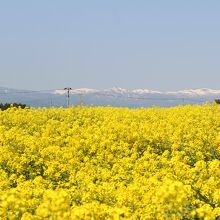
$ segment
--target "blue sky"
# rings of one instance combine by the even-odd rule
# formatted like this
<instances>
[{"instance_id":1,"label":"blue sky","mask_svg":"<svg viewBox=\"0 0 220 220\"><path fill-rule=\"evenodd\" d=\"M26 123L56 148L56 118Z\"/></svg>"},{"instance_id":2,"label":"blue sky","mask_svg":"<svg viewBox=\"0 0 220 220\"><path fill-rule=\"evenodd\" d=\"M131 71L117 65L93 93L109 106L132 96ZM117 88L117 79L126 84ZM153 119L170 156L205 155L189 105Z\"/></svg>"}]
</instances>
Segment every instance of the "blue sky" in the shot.
<instances>
[{"instance_id":1,"label":"blue sky","mask_svg":"<svg viewBox=\"0 0 220 220\"><path fill-rule=\"evenodd\" d=\"M186 0L182 1L170 0L105 0L77 0L39 0L35 1L25 0L9 0L0 2L0 86L38 90L45 89L59 88L70 86L74 88L85 87L101 89L117 86L127 88L144 88L157 89L162 91L204 87L220 89L220 0Z\"/></svg>"}]
</instances>

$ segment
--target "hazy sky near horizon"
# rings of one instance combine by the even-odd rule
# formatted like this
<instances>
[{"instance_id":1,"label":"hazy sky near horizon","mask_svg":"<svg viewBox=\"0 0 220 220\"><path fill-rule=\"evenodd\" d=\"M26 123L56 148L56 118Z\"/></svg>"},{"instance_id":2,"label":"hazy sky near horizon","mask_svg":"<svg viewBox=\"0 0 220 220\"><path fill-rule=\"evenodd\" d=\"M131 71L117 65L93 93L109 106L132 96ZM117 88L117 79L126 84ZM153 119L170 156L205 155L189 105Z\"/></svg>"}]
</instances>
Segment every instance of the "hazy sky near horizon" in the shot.
<instances>
[{"instance_id":1,"label":"hazy sky near horizon","mask_svg":"<svg viewBox=\"0 0 220 220\"><path fill-rule=\"evenodd\" d=\"M116 86L130 89L137 88L147 88L168 91L190 88L199 88L203 87L216 89L220 89L220 0L186 0L182 1L170 0L111 0L106 1L100 0L65 0L61 1L55 0L39 0L35 1L25 0L8 0L0 2L0 86L38 90L44 89L61 88L68 86L75 88L87 87L100 89L109 88Z\"/></svg>"}]
</instances>

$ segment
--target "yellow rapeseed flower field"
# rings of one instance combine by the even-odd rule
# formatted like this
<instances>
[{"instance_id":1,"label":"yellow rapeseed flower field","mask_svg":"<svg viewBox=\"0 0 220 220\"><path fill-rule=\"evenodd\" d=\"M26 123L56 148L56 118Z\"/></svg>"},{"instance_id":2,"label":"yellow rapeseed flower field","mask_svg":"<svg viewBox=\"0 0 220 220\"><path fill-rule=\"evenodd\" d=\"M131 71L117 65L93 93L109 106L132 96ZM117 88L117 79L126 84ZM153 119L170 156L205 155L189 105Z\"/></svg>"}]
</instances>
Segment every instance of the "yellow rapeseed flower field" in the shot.
<instances>
[{"instance_id":1,"label":"yellow rapeseed flower field","mask_svg":"<svg viewBox=\"0 0 220 220\"><path fill-rule=\"evenodd\" d=\"M209 220L220 219L220 106L208 104L204 106L181 106L170 108L131 109L123 108L101 107L84 107L40 109L18 109L12 108L5 111L0 111L0 219L5 220L39 220L48 219L52 220L91 219L168 219L202 219Z\"/></svg>"}]
</instances>

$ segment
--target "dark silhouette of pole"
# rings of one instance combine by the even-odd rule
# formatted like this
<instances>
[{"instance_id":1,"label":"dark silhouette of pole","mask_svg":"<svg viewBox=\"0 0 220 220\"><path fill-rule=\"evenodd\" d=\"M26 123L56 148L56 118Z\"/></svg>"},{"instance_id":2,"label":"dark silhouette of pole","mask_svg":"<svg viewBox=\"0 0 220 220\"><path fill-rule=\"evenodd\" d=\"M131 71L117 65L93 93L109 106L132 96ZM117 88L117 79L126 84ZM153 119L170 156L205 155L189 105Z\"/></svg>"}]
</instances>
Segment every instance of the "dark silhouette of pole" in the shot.
<instances>
[{"instance_id":1,"label":"dark silhouette of pole","mask_svg":"<svg viewBox=\"0 0 220 220\"><path fill-rule=\"evenodd\" d=\"M84 103L83 104L82 94L79 94L79 103L81 107Z\"/></svg>"},{"instance_id":2,"label":"dark silhouette of pole","mask_svg":"<svg viewBox=\"0 0 220 220\"><path fill-rule=\"evenodd\" d=\"M70 105L70 90L71 90L73 89L69 87L65 87L67 88L64 88L64 90L67 90L67 106L69 109Z\"/></svg>"},{"instance_id":3,"label":"dark silhouette of pole","mask_svg":"<svg viewBox=\"0 0 220 220\"><path fill-rule=\"evenodd\" d=\"M50 107L54 106L53 105L53 101L51 96L50 101Z\"/></svg>"}]
</instances>

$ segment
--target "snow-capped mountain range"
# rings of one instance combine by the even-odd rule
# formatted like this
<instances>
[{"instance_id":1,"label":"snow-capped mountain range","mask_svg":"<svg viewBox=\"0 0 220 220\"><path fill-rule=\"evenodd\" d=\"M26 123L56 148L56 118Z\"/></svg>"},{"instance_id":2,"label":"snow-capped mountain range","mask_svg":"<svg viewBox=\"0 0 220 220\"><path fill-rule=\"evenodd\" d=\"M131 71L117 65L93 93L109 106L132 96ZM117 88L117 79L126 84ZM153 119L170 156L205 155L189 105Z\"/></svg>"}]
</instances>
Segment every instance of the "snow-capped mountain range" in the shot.
<instances>
[{"instance_id":1,"label":"snow-capped mountain range","mask_svg":"<svg viewBox=\"0 0 220 220\"><path fill-rule=\"evenodd\" d=\"M173 95L183 97L188 97L205 96L216 95L220 95L220 90L215 90L206 88L196 89L190 89L186 90L174 91L163 92L154 90L144 89L132 89L134 90L125 89L118 87L114 87L110 89L101 90L85 88L75 89L70 90L70 94L97 94L102 93L110 94L108 93L124 95L127 94L132 95L130 94L139 95L146 95L150 94L169 95ZM66 93L66 90L59 89L61 90L56 90L52 91L53 94L57 94L62 95Z\"/></svg>"},{"instance_id":2,"label":"snow-capped mountain range","mask_svg":"<svg viewBox=\"0 0 220 220\"><path fill-rule=\"evenodd\" d=\"M82 88L74 89L70 90L70 102L74 105L84 104L85 105L99 105L103 106L108 105L114 106L135 107L163 106L168 106L191 104L201 104L207 102L212 102L216 99L220 99L220 90L208 89L209 88L189 89L177 91L170 91L166 92L154 90L146 89L127 89L116 87L112 87L114 88L99 90L98 89ZM66 106L67 96L67 91L63 89L59 89L40 91L36 91L13 89L8 88L0 87L0 103L11 102L17 102L24 103L28 105L36 107L61 106Z\"/></svg>"}]
</instances>

